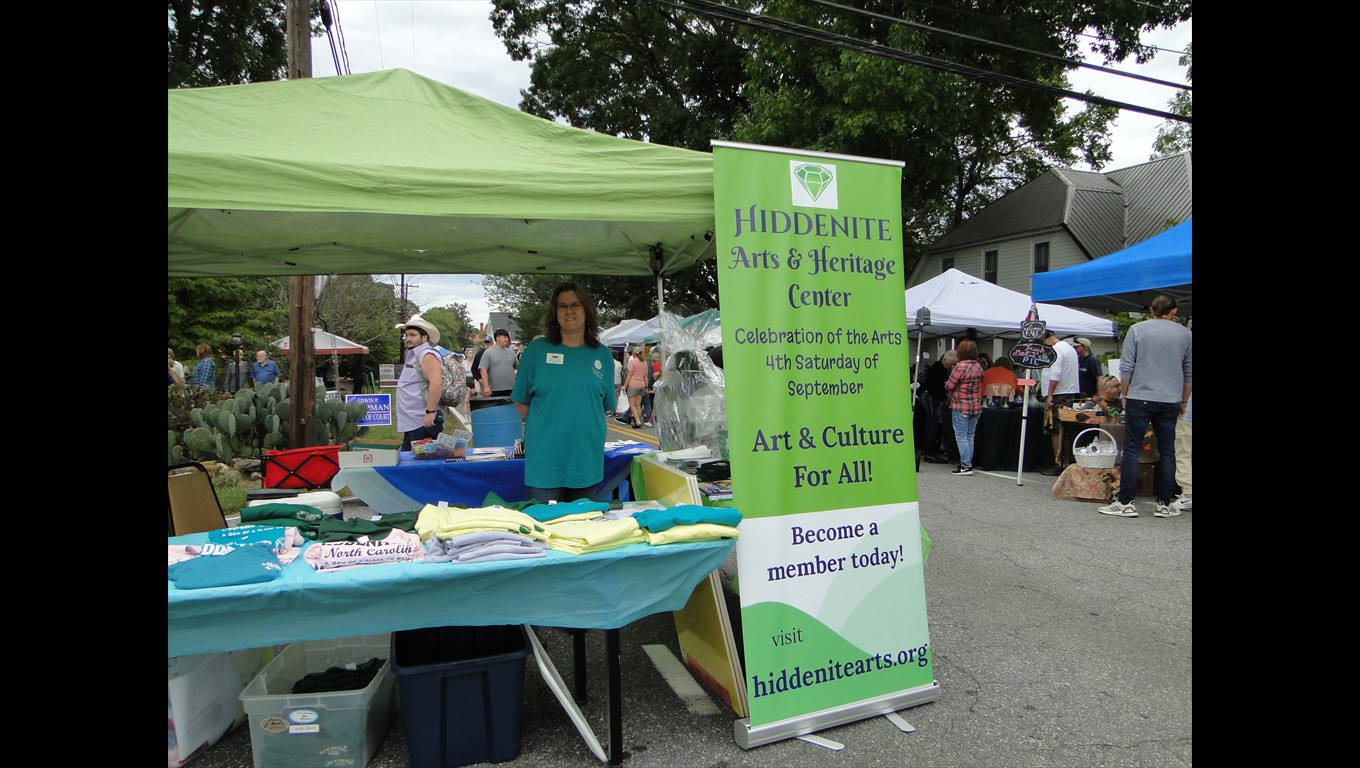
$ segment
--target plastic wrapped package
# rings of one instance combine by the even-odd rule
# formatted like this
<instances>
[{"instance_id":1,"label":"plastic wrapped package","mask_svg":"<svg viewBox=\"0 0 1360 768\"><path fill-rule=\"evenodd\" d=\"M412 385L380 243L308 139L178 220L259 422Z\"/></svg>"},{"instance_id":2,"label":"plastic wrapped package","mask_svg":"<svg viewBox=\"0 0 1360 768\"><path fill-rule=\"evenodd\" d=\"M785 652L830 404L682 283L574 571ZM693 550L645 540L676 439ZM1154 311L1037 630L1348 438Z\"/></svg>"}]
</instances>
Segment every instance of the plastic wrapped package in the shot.
<instances>
[{"instance_id":1,"label":"plastic wrapped package","mask_svg":"<svg viewBox=\"0 0 1360 768\"><path fill-rule=\"evenodd\" d=\"M722 344L720 322L716 310L684 319L664 311L659 316L658 338L662 354L662 376L656 386L653 414L661 449L667 451L706 446L714 456L721 455L720 434L726 434L725 385L723 370L715 365L706 349Z\"/></svg>"}]
</instances>

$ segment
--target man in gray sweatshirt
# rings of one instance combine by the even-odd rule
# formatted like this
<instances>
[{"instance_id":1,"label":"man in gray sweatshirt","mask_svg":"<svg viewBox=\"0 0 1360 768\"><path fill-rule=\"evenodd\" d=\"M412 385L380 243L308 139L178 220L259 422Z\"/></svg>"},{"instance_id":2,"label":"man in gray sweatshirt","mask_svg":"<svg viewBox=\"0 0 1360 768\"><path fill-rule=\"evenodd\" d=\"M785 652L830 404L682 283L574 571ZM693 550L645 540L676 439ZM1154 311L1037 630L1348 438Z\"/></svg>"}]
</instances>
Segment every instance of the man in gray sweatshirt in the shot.
<instances>
[{"instance_id":1,"label":"man in gray sweatshirt","mask_svg":"<svg viewBox=\"0 0 1360 768\"><path fill-rule=\"evenodd\" d=\"M1147 427L1152 426L1160 456L1157 466L1155 483L1156 507L1153 516L1172 517L1182 514L1180 509L1170 503L1176 472L1174 440L1177 419L1184 415L1192 387L1191 364L1192 332L1174 319L1178 311L1176 301L1168 295L1158 295L1150 305L1153 318L1134 324L1127 333L1121 350L1120 371L1121 392L1125 411L1124 444L1122 449L1120 484L1116 501L1098 509L1101 514L1134 518L1139 515L1133 503L1138 473L1138 461Z\"/></svg>"}]
</instances>

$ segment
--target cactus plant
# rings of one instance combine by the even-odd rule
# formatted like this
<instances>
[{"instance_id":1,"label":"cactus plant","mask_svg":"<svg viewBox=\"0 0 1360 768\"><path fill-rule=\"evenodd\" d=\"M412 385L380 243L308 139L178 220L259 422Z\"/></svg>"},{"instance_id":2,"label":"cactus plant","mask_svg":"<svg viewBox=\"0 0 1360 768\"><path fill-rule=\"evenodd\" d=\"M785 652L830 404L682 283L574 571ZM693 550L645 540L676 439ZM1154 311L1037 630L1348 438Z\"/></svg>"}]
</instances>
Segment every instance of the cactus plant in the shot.
<instances>
[{"instance_id":1,"label":"cactus plant","mask_svg":"<svg viewBox=\"0 0 1360 768\"><path fill-rule=\"evenodd\" d=\"M193 426L180 433L169 431L168 458L172 464L191 458L197 460L216 460L229 464L233 458L261 458L265 451L286 449L291 443L291 407L286 386L276 383L240 389L231 397L189 411L189 419ZM366 413L365 404L326 400L324 388L318 387L313 423L315 440L320 444L337 444L346 443L366 433L368 428L356 426Z\"/></svg>"}]
</instances>

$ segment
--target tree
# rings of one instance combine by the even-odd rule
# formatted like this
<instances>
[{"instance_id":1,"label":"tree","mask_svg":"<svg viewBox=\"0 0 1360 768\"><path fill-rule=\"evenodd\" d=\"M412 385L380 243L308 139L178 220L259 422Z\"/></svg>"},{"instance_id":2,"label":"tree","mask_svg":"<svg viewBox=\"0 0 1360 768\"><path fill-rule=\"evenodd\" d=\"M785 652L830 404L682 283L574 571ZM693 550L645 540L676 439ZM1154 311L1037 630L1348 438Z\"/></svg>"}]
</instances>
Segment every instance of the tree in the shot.
<instances>
[{"instance_id":1,"label":"tree","mask_svg":"<svg viewBox=\"0 0 1360 768\"><path fill-rule=\"evenodd\" d=\"M1149 159L1153 160L1181 152L1190 151L1192 143L1192 132L1190 123L1168 120L1160 127L1153 148L1154 152ZM1188 117L1192 117L1192 94L1189 90L1179 91L1168 103L1169 109L1172 113ZM1178 63L1185 68L1185 79L1188 84L1192 83L1192 73L1191 60L1192 46L1187 44L1184 54L1179 59Z\"/></svg>"},{"instance_id":2,"label":"tree","mask_svg":"<svg viewBox=\"0 0 1360 768\"><path fill-rule=\"evenodd\" d=\"M651 277L623 277L580 275L485 275L483 282L489 302L512 316L526 340L540 334L547 305L555 287L564 282L573 282L587 292L598 307L600 328L606 328L628 318L649 319L657 314L656 279ZM715 262L710 259L663 280L663 293L666 311L685 317L718 305Z\"/></svg>"},{"instance_id":3,"label":"tree","mask_svg":"<svg viewBox=\"0 0 1360 768\"><path fill-rule=\"evenodd\" d=\"M220 2L205 2L201 0L168 0L168 88L211 86L286 79L285 0L224 0Z\"/></svg>"},{"instance_id":4,"label":"tree","mask_svg":"<svg viewBox=\"0 0 1360 768\"><path fill-rule=\"evenodd\" d=\"M1090 107L1065 120L1061 94L1080 51L1079 35L1093 33L1102 40L1089 46L1110 62L1148 59L1155 49L1139 44L1139 32L1189 19L1190 2L1095 4L1065 0L1040 0L1018 7L1007 0L985 0L965 6L868 0L832 4L811 0L723 3L722 7L746 11L906 52L1020 78L1048 87L1047 91L998 84L707 15L710 4L674 0L689 10L620 0L494 0L493 25L514 58L532 60L531 87L523 92L522 110L603 132L699 149L718 138L904 161L904 248L909 268L921 250L970 214L1057 164L1070 164L1081 158L1097 169L1109 161L1109 124L1117 112L1111 107ZM685 105L694 120L682 119L678 105ZM701 271L686 277L698 284ZM949 29L968 37L939 33Z\"/></svg>"},{"instance_id":5,"label":"tree","mask_svg":"<svg viewBox=\"0 0 1360 768\"><path fill-rule=\"evenodd\" d=\"M477 329L471 320L466 304L457 303L438 308L431 308L421 314L440 330L441 338L440 345L448 349L461 352L470 345L470 337Z\"/></svg>"},{"instance_id":6,"label":"tree","mask_svg":"<svg viewBox=\"0 0 1360 768\"><path fill-rule=\"evenodd\" d=\"M191 359L198 343L207 343L224 356L232 333L240 333L246 349L258 349L286 334L286 280L272 277L252 277L248 278L176 278L168 281L168 342L177 359Z\"/></svg>"},{"instance_id":7,"label":"tree","mask_svg":"<svg viewBox=\"0 0 1360 768\"><path fill-rule=\"evenodd\" d=\"M396 310L398 302L391 285L377 282L369 275L341 275L329 277L315 305L314 325L370 348L364 367L371 367L374 361L390 361L399 359L403 353L399 334L393 327L403 319ZM357 361L353 356L338 356L328 360L318 354L317 361L318 368L331 363L333 378L339 373L351 372Z\"/></svg>"},{"instance_id":8,"label":"tree","mask_svg":"<svg viewBox=\"0 0 1360 768\"><path fill-rule=\"evenodd\" d=\"M286 333L286 279L255 276L251 278L176 278L168 281L167 301L168 317L168 345L177 360L193 361L197 344L206 343L213 349L213 356L217 361L218 384L224 381L227 361L235 359L229 343L234 332L241 334L243 363L253 362L253 349L272 349L272 343Z\"/></svg>"},{"instance_id":9,"label":"tree","mask_svg":"<svg viewBox=\"0 0 1360 768\"><path fill-rule=\"evenodd\" d=\"M520 110L549 119L562 119L571 125L621 137L707 151L710 139L726 137L746 105L741 95L743 50L732 26L658 4L631 0L493 0L492 23L514 61L533 60L530 87L522 92Z\"/></svg>"}]
</instances>

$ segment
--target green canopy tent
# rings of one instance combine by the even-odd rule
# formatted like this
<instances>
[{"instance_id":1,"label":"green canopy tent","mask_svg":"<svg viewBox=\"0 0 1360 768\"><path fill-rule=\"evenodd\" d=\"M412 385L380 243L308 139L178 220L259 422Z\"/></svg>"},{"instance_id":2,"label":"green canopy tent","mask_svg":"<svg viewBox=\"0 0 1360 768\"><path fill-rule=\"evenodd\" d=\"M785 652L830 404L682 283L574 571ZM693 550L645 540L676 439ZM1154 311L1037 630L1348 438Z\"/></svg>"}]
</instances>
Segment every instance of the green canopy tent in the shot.
<instances>
[{"instance_id":1,"label":"green canopy tent","mask_svg":"<svg viewBox=\"0 0 1360 768\"><path fill-rule=\"evenodd\" d=\"M544 120L400 69L366 74L168 91L168 277L409 273L556 273L665 276L712 254L713 207L711 154L613 137Z\"/></svg>"}]
</instances>

